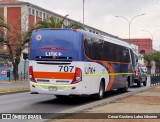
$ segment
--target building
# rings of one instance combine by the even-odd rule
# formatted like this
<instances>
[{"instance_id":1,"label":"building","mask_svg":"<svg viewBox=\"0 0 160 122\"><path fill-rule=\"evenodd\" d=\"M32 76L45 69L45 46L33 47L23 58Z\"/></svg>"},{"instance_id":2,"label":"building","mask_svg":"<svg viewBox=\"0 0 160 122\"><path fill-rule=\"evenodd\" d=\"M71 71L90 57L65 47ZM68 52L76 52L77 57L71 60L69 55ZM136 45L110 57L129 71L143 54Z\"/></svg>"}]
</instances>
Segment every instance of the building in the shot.
<instances>
[{"instance_id":1,"label":"building","mask_svg":"<svg viewBox=\"0 0 160 122\"><path fill-rule=\"evenodd\" d=\"M65 17L58 14L48 10L35 5L28 2L25 2L21 0L0 0L0 15L4 16L4 18L8 25L15 25L20 26L15 28L16 33L18 31L23 31L27 30L30 26L33 26L36 22L40 20L44 20L50 17L52 17L56 19L57 20L61 20ZM85 27L85 30L89 31L93 33L101 35L108 36L121 39L115 36L105 32L92 27L87 25L84 25ZM67 18L66 19L64 22L65 25L69 25L75 23L76 23L83 26L83 25L83 24L74 20Z\"/></svg>"},{"instance_id":2,"label":"building","mask_svg":"<svg viewBox=\"0 0 160 122\"><path fill-rule=\"evenodd\" d=\"M152 39L146 38L138 38L140 39L136 38L138 39L123 39L130 43L134 44L138 46L138 53L141 54L147 54L152 52Z\"/></svg>"},{"instance_id":3,"label":"building","mask_svg":"<svg viewBox=\"0 0 160 122\"><path fill-rule=\"evenodd\" d=\"M12 34L19 32L19 33L23 31L25 32L29 27L33 26L36 22L40 20L44 20L50 17L52 17L56 19L57 20L61 20L65 17L58 14L48 10L32 4L28 2L25 2L21 0L0 0L0 15L4 16L4 18L8 25L13 26L12 29L14 29L12 33ZM105 32L92 27L87 25L85 25L85 28L86 30L96 34L113 37L116 38L121 39L113 35L109 34ZM64 22L65 25L69 25L75 23L76 23L83 26L83 24L74 20L67 18L66 19ZM28 49L27 49L23 51L24 53L28 52ZM136 45L132 44L133 47ZM6 48L5 46L4 48Z\"/></svg>"},{"instance_id":4,"label":"building","mask_svg":"<svg viewBox=\"0 0 160 122\"><path fill-rule=\"evenodd\" d=\"M37 21L42 20L44 20L50 17L52 17L56 19L56 20L60 20L65 16L62 16L58 14L48 10L32 4L31 3L18 0L0 0L0 15L4 16L5 20L8 23L6 24L12 25L17 24L17 20L20 20L18 24L21 26L21 30L24 29L28 30L27 29L31 26L34 25ZM112 36L113 38L113 35L107 33L92 27L85 25L85 29L89 31L94 33L108 36ZM66 19L64 22L65 25L68 25L73 23L77 23L81 25L83 25L83 24L74 20L67 18Z\"/></svg>"},{"instance_id":5,"label":"building","mask_svg":"<svg viewBox=\"0 0 160 122\"><path fill-rule=\"evenodd\" d=\"M15 33L19 32L19 33L23 31L25 32L29 27L33 26L36 22L40 20L44 20L50 17L52 17L56 19L57 20L61 20L65 17L58 14L48 10L35 5L28 2L25 2L21 0L0 0L0 15L4 16L4 18L8 25L13 26L12 29L14 28L13 32L11 33L17 32ZM85 30L89 31L96 34L113 37L118 38L118 37L112 35L105 32L92 27L87 25L84 25L85 27ZM76 23L83 26L83 25L82 23L76 21L69 18L66 18L64 22L64 25L69 25L75 23ZM24 50L24 52L27 52L27 50Z\"/></svg>"}]
</instances>

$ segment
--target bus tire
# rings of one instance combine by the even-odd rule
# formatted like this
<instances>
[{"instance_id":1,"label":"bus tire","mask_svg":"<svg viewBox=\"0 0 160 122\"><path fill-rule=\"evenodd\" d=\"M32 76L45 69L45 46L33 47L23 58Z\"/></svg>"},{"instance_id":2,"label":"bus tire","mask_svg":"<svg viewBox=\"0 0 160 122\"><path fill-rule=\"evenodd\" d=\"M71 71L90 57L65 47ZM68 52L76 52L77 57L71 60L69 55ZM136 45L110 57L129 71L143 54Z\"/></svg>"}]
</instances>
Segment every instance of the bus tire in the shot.
<instances>
[{"instance_id":1,"label":"bus tire","mask_svg":"<svg viewBox=\"0 0 160 122\"><path fill-rule=\"evenodd\" d=\"M102 79L99 87L99 91L97 95L96 93L96 99L100 100L103 99L105 90L105 83L103 81Z\"/></svg>"},{"instance_id":2,"label":"bus tire","mask_svg":"<svg viewBox=\"0 0 160 122\"><path fill-rule=\"evenodd\" d=\"M129 81L126 81L126 86L123 88L125 93L126 91L127 93L129 86Z\"/></svg>"},{"instance_id":3,"label":"bus tire","mask_svg":"<svg viewBox=\"0 0 160 122\"><path fill-rule=\"evenodd\" d=\"M128 90L128 83L130 82L127 81L125 86L126 87L122 88L116 90L121 93L122 92L127 92Z\"/></svg>"},{"instance_id":4,"label":"bus tire","mask_svg":"<svg viewBox=\"0 0 160 122\"><path fill-rule=\"evenodd\" d=\"M127 80L128 82L128 89L130 86L130 78L129 76Z\"/></svg>"}]
</instances>

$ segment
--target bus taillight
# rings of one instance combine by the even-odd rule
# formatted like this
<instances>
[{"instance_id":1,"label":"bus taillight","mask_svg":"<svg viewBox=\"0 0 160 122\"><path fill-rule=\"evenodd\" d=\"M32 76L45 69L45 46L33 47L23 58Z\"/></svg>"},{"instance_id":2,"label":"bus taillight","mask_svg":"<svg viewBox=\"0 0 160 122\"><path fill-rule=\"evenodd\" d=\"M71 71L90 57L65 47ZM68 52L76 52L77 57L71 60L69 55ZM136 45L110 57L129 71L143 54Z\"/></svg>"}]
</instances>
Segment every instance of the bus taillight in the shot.
<instances>
[{"instance_id":1,"label":"bus taillight","mask_svg":"<svg viewBox=\"0 0 160 122\"><path fill-rule=\"evenodd\" d=\"M29 75L30 81L35 82L36 82L36 81L33 74L33 67L31 65L29 68Z\"/></svg>"},{"instance_id":2,"label":"bus taillight","mask_svg":"<svg viewBox=\"0 0 160 122\"><path fill-rule=\"evenodd\" d=\"M82 81L82 72L80 68L76 67L74 78L72 82L70 83L73 84L77 83L81 81Z\"/></svg>"}]
</instances>

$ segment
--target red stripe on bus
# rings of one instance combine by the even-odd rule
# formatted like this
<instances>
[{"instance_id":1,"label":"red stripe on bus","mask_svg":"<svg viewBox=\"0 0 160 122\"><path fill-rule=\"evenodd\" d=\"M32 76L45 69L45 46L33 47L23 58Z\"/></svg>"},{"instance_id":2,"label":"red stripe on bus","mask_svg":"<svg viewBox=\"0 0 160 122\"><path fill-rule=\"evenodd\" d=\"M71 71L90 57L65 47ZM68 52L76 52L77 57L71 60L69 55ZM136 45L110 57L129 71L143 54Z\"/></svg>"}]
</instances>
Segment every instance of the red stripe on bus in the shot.
<instances>
[{"instance_id":1,"label":"red stripe on bus","mask_svg":"<svg viewBox=\"0 0 160 122\"><path fill-rule=\"evenodd\" d=\"M40 50L68 50L68 48L55 47L47 47L43 48L37 48Z\"/></svg>"},{"instance_id":2,"label":"red stripe on bus","mask_svg":"<svg viewBox=\"0 0 160 122\"><path fill-rule=\"evenodd\" d=\"M55 79L73 79L74 78L74 74L76 73L61 72L33 72L35 78L42 78Z\"/></svg>"}]
</instances>

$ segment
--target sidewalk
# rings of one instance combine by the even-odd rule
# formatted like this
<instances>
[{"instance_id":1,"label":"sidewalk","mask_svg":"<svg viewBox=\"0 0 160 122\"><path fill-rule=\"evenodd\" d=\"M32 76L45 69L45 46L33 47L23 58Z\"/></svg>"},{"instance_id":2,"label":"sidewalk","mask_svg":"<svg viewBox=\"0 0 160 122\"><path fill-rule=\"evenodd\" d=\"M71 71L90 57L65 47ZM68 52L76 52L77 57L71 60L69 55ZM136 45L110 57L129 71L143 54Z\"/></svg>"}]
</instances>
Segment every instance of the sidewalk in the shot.
<instances>
[{"instance_id":1,"label":"sidewalk","mask_svg":"<svg viewBox=\"0 0 160 122\"><path fill-rule=\"evenodd\" d=\"M64 119L57 119L56 122L110 122L108 121L117 122L151 122L149 121L155 122L159 122L160 120L160 119L76 119L74 118L78 118L80 114L83 113L95 113L97 114L93 114L98 117L100 114L97 113L105 113L107 117L107 113L118 113L118 114L125 113L160 113L160 86L157 87L154 87L143 92L127 97L123 99L117 100L113 102L109 103L104 103L103 105L97 106L93 108L86 110L82 111L81 113L77 114L74 115ZM51 122L53 122L53 120L48 121ZM77 115L78 117L76 117ZM73 118L75 119L72 119Z\"/></svg>"},{"instance_id":2,"label":"sidewalk","mask_svg":"<svg viewBox=\"0 0 160 122\"><path fill-rule=\"evenodd\" d=\"M12 80L10 81L0 81L0 95L4 94L13 93L27 91L29 90L29 84L28 80L22 81L16 81Z\"/></svg>"}]
</instances>

